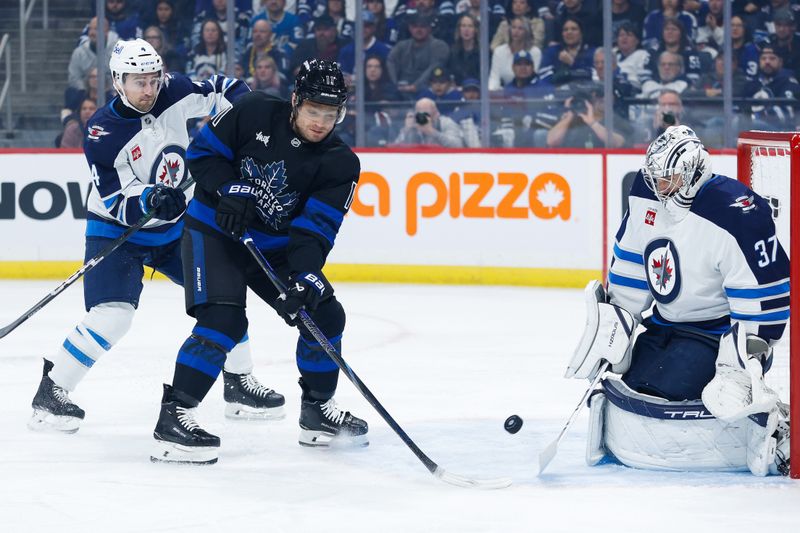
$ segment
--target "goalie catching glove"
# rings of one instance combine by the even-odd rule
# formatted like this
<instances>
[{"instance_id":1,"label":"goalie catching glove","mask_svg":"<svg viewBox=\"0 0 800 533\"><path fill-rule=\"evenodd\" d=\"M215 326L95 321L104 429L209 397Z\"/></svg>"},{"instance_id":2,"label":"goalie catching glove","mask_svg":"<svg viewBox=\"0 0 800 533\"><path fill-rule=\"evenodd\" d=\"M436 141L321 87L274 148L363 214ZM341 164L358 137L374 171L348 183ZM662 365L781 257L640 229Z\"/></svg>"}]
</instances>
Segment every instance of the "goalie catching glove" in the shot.
<instances>
[{"instance_id":1,"label":"goalie catching glove","mask_svg":"<svg viewBox=\"0 0 800 533\"><path fill-rule=\"evenodd\" d=\"M290 276L286 293L280 295L276 303L276 308L281 317L291 326L297 325L297 315L302 308L309 312L314 312L320 303L332 297L334 289L321 272L305 272Z\"/></svg>"},{"instance_id":2,"label":"goalie catching glove","mask_svg":"<svg viewBox=\"0 0 800 533\"><path fill-rule=\"evenodd\" d=\"M779 403L778 395L764 383L763 375L770 368L772 360L772 349L765 340L753 334L747 334L741 324L736 323L722 336L716 363L715 376L705 387L702 393L703 403L714 416L728 422L732 422L753 414L770 412Z\"/></svg>"},{"instance_id":3,"label":"goalie catching glove","mask_svg":"<svg viewBox=\"0 0 800 533\"><path fill-rule=\"evenodd\" d=\"M607 299L605 289L597 280L593 280L584 288L587 310L586 326L581 340L573 355L565 374L567 378L586 378L593 381L604 362L610 363L613 372L621 374L629 369L631 361L631 348L633 336L637 324L632 314L623 308L613 304L606 303Z\"/></svg>"}]
</instances>

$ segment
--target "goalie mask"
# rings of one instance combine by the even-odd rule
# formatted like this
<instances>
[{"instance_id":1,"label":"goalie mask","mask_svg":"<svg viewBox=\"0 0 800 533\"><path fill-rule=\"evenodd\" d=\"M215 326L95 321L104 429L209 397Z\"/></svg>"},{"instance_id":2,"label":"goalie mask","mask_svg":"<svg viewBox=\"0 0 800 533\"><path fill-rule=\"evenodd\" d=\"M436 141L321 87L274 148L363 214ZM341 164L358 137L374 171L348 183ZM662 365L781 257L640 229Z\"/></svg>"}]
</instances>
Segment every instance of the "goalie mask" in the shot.
<instances>
[{"instance_id":1,"label":"goalie mask","mask_svg":"<svg viewBox=\"0 0 800 533\"><path fill-rule=\"evenodd\" d=\"M295 98L294 107L298 107L306 100L312 101L321 104L337 107L338 113L336 124L342 123L346 114L345 104L348 97L348 93L344 78L339 65L335 62L327 60L310 59L302 63L295 80L294 94Z\"/></svg>"},{"instance_id":2,"label":"goalie mask","mask_svg":"<svg viewBox=\"0 0 800 533\"><path fill-rule=\"evenodd\" d=\"M654 140L647 149L645 163L642 172L647 185L672 215L685 215L699 189L709 180L712 175L708 153L700 140L692 129L686 126L672 126Z\"/></svg>"},{"instance_id":3,"label":"goalie mask","mask_svg":"<svg viewBox=\"0 0 800 533\"><path fill-rule=\"evenodd\" d=\"M151 110L156 101L163 82L163 60L150 43L141 39L136 39L129 41L120 40L116 43L109 62L109 69L112 75L113 83L115 89L119 95L122 102L128 107L140 113L146 113ZM131 74L145 74L147 73L158 73L155 97L147 109L139 109L130 102L124 88L125 76Z\"/></svg>"}]
</instances>

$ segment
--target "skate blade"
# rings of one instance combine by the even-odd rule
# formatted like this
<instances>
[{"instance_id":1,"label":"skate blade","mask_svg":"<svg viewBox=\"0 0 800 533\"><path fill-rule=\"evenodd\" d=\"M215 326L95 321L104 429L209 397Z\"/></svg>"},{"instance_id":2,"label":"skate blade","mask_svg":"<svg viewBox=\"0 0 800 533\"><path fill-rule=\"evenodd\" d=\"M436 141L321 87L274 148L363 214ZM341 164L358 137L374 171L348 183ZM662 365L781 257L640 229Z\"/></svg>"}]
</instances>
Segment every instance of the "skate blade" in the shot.
<instances>
[{"instance_id":1,"label":"skate blade","mask_svg":"<svg viewBox=\"0 0 800 533\"><path fill-rule=\"evenodd\" d=\"M169 442L156 440L155 445L155 450L150 458L151 462L203 465L216 463L218 460L218 447L189 447Z\"/></svg>"},{"instance_id":2,"label":"skate blade","mask_svg":"<svg viewBox=\"0 0 800 533\"><path fill-rule=\"evenodd\" d=\"M225 414L226 418L241 420L280 420L286 417L284 406L280 406L272 408L256 408L237 403L226 403Z\"/></svg>"},{"instance_id":3,"label":"skate blade","mask_svg":"<svg viewBox=\"0 0 800 533\"><path fill-rule=\"evenodd\" d=\"M308 447L323 447L336 448L365 447L369 445L369 441L367 435L349 435L345 434L335 435L320 431L309 430L301 428L298 441L300 445Z\"/></svg>"},{"instance_id":4,"label":"skate blade","mask_svg":"<svg viewBox=\"0 0 800 533\"><path fill-rule=\"evenodd\" d=\"M81 419L75 417L56 415L40 409L34 409L33 413L26 426L33 431L72 434L79 430Z\"/></svg>"}]
</instances>

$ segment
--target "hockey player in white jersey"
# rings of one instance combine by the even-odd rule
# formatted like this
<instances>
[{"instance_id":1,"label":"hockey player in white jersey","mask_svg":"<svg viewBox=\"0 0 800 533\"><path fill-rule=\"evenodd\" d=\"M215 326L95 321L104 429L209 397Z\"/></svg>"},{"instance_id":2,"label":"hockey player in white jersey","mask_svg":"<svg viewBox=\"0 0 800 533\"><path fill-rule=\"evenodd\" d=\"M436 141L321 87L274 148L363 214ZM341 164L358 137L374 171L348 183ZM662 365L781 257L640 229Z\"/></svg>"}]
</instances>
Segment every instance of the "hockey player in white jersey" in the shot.
<instances>
[{"instance_id":1,"label":"hockey player in white jersey","mask_svg":"<svg viewBox=\"0 0 800 533\"><path fill-rule=\"evenodd\" d=\"M88 261L147 213L155 216L121 246L84 276L84 295L87 314L68 336L50 360L45 359L43 376L32 404L34 412L28 426L33 429L50 429L71 433L77 431L85 413L68 397L93 365L120 340L129 329L140 297L145 266L153 268L177 283L183 284L180 247L184 211L191 188L185 194L178 188L187 178L185 150L189 143L186 119L209 116L229 108L236 99L250 91L242 81L213 75L208 81L194 83L184 75L163 73L161 58L148 42L137 39L117 42L109 63L117 96L90 118L84 151L93 179L87 221L85 257ZM284 397L261 384L252 376L252 362L246 335L229 355L224 368L226 414L231 417L256 418L277 418L282 416Z\"/></svg>"},{"instance_id":2,"label":"hockey player in white jersey","mask_svg":"<svg viewBox=\"0 0 800 533\"><path fill-rule=\"evenodd\" d=\"M594 379L609 364L611 370L590 400L590 427L586 459L590 466L611 459L632 467L684 471L723 471L750 470L754 475L787 474L789 463L787 408L763 380L772 363L772 346L781 338L789 315L789 260L777 239L770 208L765 200L736 180L712 173L708 154L699 138L687 126L671 126L648 147L645 164L632 185L628 210L617 233L608 278L608 292L596 281L586 288L588 318L584 335L567 369L566 377ZM633 341L637 324L643 327Z\"/></svg>"}]
</instances>

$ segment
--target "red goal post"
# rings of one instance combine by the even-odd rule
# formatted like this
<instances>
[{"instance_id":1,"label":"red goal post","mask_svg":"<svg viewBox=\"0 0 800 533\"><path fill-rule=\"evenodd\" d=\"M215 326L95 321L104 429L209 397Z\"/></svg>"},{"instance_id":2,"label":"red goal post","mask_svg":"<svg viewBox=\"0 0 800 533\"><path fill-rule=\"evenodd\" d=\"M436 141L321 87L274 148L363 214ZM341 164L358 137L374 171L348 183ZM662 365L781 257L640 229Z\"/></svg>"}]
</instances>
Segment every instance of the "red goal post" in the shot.
<instances>
[{"instance_id":1,"label":"red goal post","mask_svg":"<svg viewBox=\"0 0 800 533\"><path fill-rule=\"evenodd\" d=\"M778 132L746 131L739 134L737 146L737 163L738 179L770 202L778 231L778 238L790 257L790 309L791 315L788 328L781 343L783 350L776 348L775 359L781 357L788 361L788 368L779 371L778 381L773 383L779 390L784 401L788 398L790 404L791 446L791 477L800 479L800 228L800 156L800 132Z\"/></svg>"}]
</instances>

